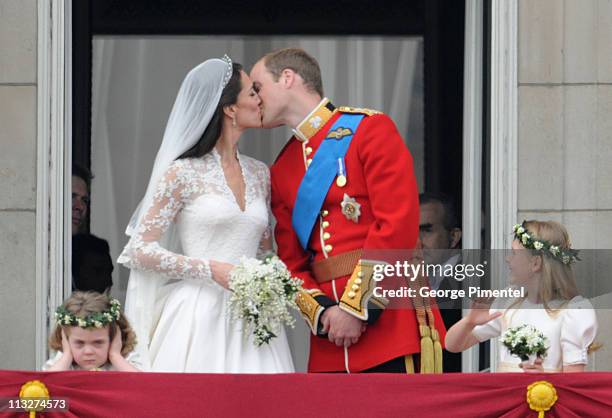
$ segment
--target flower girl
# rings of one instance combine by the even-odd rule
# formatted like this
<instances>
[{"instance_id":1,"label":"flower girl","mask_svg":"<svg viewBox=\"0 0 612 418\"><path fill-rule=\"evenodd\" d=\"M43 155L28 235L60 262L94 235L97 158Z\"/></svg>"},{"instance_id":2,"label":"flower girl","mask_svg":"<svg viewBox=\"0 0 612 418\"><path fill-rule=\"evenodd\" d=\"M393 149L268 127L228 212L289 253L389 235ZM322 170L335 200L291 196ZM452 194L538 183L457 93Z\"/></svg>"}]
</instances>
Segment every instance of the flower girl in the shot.
<instances>
[{"instance_id":1,"label":"flower girl","mask_svg":"<svg viewBox=\"0 0 612 418\"><path fill-rule=\"evenodd\" d=\"M50 349L57 351L56 356L48 360L42 370L47 371L84 370L96 371L101 370L132 371L139 371L140 364L136 354L132 351L135 344L135 335L125 317L121 314L119 302L115 299L110 299L107 295L94 292L85 292L75 291L56 311L55 316L57 324L49 340Z\"/></svg>"},{"instance_id":2,"label":"flower girl","mask_svg":"<svg viewBox=\"0 0 612 418\"><path fill-rule=\"evenodd\" d=\"M583 371L588 361L588 355L597 332L597 319L593 308L589 301L579 296L571 266L577 259L577 251L571 249L568 233L563 225L550 221L546 222L531 220L515 226L511 253L506 259L511 272L510 281L511 285L525 288L525 297L491 305L491 300L480 300L474 303L468 315L451 327L446 336L446 348L452 352L460 352L480 342L503 335L503 342L500 346L498 371L503 372L570 372ZM526 352L538 356L534 361L525 362Z\"/></svg>"}]
</instances>

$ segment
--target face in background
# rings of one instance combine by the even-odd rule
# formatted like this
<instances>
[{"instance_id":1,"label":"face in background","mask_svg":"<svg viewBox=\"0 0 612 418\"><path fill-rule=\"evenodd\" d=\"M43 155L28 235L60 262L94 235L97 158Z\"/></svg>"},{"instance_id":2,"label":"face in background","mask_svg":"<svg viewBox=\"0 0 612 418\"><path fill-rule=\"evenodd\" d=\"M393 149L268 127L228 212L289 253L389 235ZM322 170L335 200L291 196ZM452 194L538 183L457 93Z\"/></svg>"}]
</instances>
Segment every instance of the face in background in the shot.
<instances>
[{"instance_id":1,"label":"face in background","mask_svg":"<svg viewBox=\"0 0 612 418\"><path fill-rule=\"evenodd\" d=\"M78 233L87 216L90 199L86 182L81 178L76 176L72 176L72 236Z\"/></svg>"},{"instance_id":2,"label":"face in background","mask_svg":"<svg viewBox=\"0 0 612 418\"><path fill-rule=\"evenodd\" d=\"M110 329L107 324L104 328L91 328L85 329L76 326L72 326L67 329L67 334L68 340L73 357L73 361L82 368L88 370L102 367L108 361L108 357L110 345Z\"/></svg>"},{"instance_id":3,"label":"face in background","mask_svg":"<svg viewBox=\"0 0 612 418\"><path fill-rule=\"evenodd\" d=\"M285 105L287 99L284 90L279 82L274 80L273 76L266 68L263 60L259 60L251 70L250 77L255 87L255 91L258 93L262 103L261 107L263 116L262 122L263 128L271 128L279 126L283 124L282 115L286 106Z\"/></svg>"},{"instance_id":4,"label":"face in background","mask_svg":"<svg viewBox=\"0 0 612 418\"><path fill-rule=\"evenodd\" d=\"M253 83L247 74L243 71L241 71L241 84L242 88L233 107L235 111L235 118L237 127L243 128L256 128L262 126L261 107L261 99L255 91L253 87Z\"/></svg>"},{"instance_id":5,"label":"face in background","mask_svg":"<svg viewBox=\"0 0 612 418\"><path fill-rule=\"evenodd\" d=\"M420 215L419 236L423 249L423 255L426 262L430 264L442 264L450 258L452 251L457 245L461 237L461 231L457 227L450 231L444 226L445 214L445 209L441 202L428 202L420 205Z\"/></svg>"}]
</instances>

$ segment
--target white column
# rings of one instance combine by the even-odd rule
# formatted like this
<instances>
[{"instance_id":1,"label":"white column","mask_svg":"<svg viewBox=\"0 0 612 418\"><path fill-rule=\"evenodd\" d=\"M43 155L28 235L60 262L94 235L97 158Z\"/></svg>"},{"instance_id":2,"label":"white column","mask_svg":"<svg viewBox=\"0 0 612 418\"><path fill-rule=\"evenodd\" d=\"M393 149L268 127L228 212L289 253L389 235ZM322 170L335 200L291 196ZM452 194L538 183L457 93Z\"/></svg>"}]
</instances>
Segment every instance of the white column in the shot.
<instances>
[{"instance_id":1,"label":"white column","mask_svg":"<svg viewBox=\"0 0 612 418\"><path fill-rule=\"evenodd\" d=\"M482 149L482 125L483 105L482 101L483 53L483 0L466 1L465 32L464 87L463 136L463 198L462 241L464 249L481 249L481 221ZM479 372L479 347L477 345L462 353L462 372ZM480 262L475 260L465 260L465 262Z\"/></svg>"},{"instance_id":2,"label":"white column","mask_svg":"<svg viewBox=\"0 0 612 418\"><path fill-rule=\"evenodd\" d=\"M517 130L518 86L517 70L518 58L517 34L518 30L518 0L493 0L491 4L492 13L491 20L491 107L490 116L491 136L490 140L491 194L491 249L497 250L510 248L512 225L516 222L517 212L517 204L518 162L517 158L518 140ZM492 277L491 286L500 287L506 270L502 262L489 266ZM496 369L497 361L498 341L491 340L491 361L492 371Z\"/></svg>"},{"instance_id":3,"label":"white column","mask_svg":"<svg viewBox=\"0 0 612 418\"><path fill-rule=\"evenodd\" d=\"M70 86L68 61L71 55L70 30L70 2L66 0L38 0L38 33L37 114L37 201L36 236L36 367L40 369L47 356L47 341L49 324L49 312L62 302L70 283L70 264L65 257L70 254L71 232L70 210L71 185L67 178L71 164L71 125L69 104L70 92L66 87Z\"/></svg>"}]
</instances>

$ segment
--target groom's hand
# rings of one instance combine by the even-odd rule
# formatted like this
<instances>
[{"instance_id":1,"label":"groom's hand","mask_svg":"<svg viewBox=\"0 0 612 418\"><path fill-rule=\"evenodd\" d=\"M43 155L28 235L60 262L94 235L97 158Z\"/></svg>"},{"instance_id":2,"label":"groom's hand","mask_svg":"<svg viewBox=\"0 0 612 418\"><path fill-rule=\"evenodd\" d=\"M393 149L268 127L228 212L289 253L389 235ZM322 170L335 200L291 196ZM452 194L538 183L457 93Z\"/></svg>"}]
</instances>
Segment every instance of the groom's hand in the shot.
<instances>
[{"instance_id":1,"label":"groom's hand","mask_svg":"<svg viewBox=\"0 0 612 418\"><path fill-rule=\"evenodd\" d=\"M321 320L323 325L323 332L328 332L328 339L333 343L340 347L342 346L347 347L353 344L356 344L365 328L362 321L343 311L337 306L333 306L326 309Z\"/></svg>"}]
</instances>

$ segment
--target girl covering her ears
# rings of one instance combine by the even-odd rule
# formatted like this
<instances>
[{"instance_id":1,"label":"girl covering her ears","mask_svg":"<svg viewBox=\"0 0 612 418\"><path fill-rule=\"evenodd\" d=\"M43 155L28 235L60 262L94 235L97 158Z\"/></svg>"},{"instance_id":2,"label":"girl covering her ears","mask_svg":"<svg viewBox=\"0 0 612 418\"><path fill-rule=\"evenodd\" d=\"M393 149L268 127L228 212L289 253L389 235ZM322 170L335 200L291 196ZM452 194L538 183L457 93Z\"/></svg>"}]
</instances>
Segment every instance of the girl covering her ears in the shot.
<instances>
[{"instance_id":1,"label":"girl covering her ears","mask_svg":"<svg viewBox=\"0 0 612 418\"><path fill-rule=\"evenodd\" d=\"M515 226L511 252L506 261L511 271L510 280L511 285L525 288L525 297L491 305L491 300L480 300L474 303L468 315L450 328L445 339L447 349L452 352L460 352L480 342L501 336L507 329L524 324L532 325L547 337L549 346L546 356L542 359L538 358L533 365L514 356L500 343L498 372L572 372L583 371L588 361L588 353L595 349L594 339L597 333L597 320L594 309L588 300L579 295L571 265L577 259L577 251L571 249L568 232L564 226L556 222L531 220Z\"/></svg>"},{"instance_id":2,"label":"girl covering her ears","mask_svg":"<svg viewBox=\"0 0 612 418\"><path fill-rule=\"evenodd\" d=\"M43 367L44 371L91 370L139 371L140 363L136 354L132 351L135 345L135 334L132 330L126 318L121 314L119 302L115 299L110 299L107 294L76 291L57 309L55 315L57 324L49 340L49 345L52 350L57 351L56 355L47 361Z\"/></svg>"}]
</instances>

